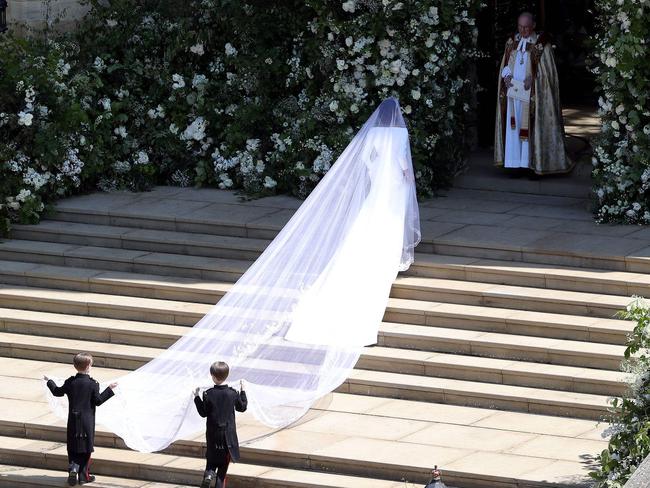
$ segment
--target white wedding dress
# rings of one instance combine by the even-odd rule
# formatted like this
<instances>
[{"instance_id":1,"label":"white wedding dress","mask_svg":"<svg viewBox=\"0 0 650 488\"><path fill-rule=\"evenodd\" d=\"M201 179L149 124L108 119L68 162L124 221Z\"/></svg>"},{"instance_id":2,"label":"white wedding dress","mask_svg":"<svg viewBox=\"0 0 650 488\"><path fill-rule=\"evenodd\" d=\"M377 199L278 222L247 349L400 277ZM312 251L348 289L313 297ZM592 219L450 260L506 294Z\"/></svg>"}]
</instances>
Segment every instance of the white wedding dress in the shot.
<instances>
[{"instance_id":1,"label":"white wedding dress","mask_svg":"<svg viewBox=\"0 0 650 488\"><path fill-rule=\"evenodd\" d=\"M387 98L364 125L319 184L269 246L222 299L178 341L150 362L118 379L116 396L97 409L97 422L121 437L130 448L145 452L160 451L177 439L194 437L204 429L204 422L194 409L192 389L197 386L210 387L209 365L218 359L230 364L229 382L245 381L250 411L260 422L273 427L284 427L300 418L314 402L343 383L358 360L363 346L375 342L392 283L398 271L409 268L420 236L419 217L407 132L397 100ZM64 419L67 413L65 399L54 398L44 386L52 409Z\"/></svg>"}]
</instances>

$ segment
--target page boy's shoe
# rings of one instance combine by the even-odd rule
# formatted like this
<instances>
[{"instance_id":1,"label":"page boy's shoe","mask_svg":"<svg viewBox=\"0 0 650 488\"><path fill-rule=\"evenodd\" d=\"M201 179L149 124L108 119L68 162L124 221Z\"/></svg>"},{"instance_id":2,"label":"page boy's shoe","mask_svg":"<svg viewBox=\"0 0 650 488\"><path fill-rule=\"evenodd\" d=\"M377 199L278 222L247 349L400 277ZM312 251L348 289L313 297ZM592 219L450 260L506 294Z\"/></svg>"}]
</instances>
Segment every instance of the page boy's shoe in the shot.
<instances>
[{"instance_id":1,"label":"page boy's shoe","mask_svg":"<svg viewBox=\"0 0 650 488\"><path fill-rule=\"evenodd\" d=\"M79 465L75 463L71 463L69 467L68 485L70 486L74 486L77 484L77 480L79 472Z\"/></svg>"},{"instance_id":2,"label":"page boy's shoe","mask_svg":"<svg viewBox=\"0 0 650 488\"><path fill-rule=\"evenodd\" d=\"M200 488L210 488L213 480L215 476L215 472L210 470L206 470L204 473L204 477Z\"/></svg>"},{"instance_id":3,"label":"page boy's shoe","mask_svg":"<svg viewBox=\"0 0 650 488\"><path fill-rule=\"evenodd\" d=\"M82 485L89 483L94 482L96 478L95 477L94 475L89 475L86 479L82 478L79 480L79 484Z\"/></svg>"}]
</instances>

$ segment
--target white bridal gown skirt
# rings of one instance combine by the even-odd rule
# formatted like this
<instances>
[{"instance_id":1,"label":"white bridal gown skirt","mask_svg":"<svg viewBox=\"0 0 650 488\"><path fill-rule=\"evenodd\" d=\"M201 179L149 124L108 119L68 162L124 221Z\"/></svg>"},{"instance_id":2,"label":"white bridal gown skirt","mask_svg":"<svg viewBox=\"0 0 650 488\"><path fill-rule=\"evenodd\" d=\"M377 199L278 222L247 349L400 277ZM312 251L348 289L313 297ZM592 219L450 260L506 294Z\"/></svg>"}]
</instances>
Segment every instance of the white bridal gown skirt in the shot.
<instances>
[{"instance_id":1,"label":"white bridal gown skirt","mask_svg":"<svg viewBox=\"0 0 650 488\"><path fill-rule=\"evenodd\" d=\"M301 343L345 346L376 344L378 327L382 320L390 290L399 268L403 244L405 207L406 203L406 185L401 182L404 176L398 171L397 179L383 183L391 186L389 193L383 192L380 185L374 185L342 245L310 288L306 291L294 310L292 325L285 336L287 340Z\"/></svg>"}]
</instances>

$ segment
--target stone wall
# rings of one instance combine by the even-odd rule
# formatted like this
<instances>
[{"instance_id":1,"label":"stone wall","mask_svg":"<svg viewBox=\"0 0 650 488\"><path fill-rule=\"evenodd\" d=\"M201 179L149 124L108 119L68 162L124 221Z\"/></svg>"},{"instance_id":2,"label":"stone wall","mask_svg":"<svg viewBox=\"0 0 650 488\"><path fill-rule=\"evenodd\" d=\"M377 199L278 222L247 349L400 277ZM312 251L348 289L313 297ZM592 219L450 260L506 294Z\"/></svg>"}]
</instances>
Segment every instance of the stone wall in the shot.
<instances>
[{"instance_id":1,"label":"stone wall","mask_svg":"<svg viewBox=\"0 0 650 488\"><path fill-rule=\"evenodd\" d=\"M7 0L8 4L7 11L7 19L10 29L18 32L22 32L28 27L41 28L43 24L48 16L48 9L51 22L58 17L60 21L56 26L57 30L67 30L73 28L79 19L85 14L87 7L80 5L79 0L52 0L48 1L40 0Z\"/></svg>"}]
</instances>

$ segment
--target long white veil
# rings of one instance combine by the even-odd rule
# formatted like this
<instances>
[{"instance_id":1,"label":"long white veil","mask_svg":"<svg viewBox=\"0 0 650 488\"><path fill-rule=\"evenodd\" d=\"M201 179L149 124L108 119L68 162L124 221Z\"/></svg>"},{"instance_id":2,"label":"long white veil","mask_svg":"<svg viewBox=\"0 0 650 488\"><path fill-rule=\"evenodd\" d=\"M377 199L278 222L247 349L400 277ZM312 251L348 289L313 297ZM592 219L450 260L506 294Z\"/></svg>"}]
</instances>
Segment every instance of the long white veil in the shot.
<instances>
[{"instance_id":1,"label":"long white veil","mask_svg":"<svg viewBox=\"0 0 650 488\"><path fill-rule=\"evenodd\" d=\"M419 216L407 130L397 100L390 98L380 104L316 188L266 250L210 312L173 345L152 361L120 378L115 397L98 409L97 420L122 438L129 447L144 452L160 451L177 439L197 434L205 424L193 407L191 391L195 386L209 386L209 365L217 359L230 364L229 383L245 379L250 410L257 419L268 426L283 427L300 418L314 402L343 383L358 360L362 346L375 343L392 282L399 271L408 268L413 261L415 247L420 239ZM48 394L48 401L59 415L65 416L64 404Z\"/></svg>"}]
</instances>

